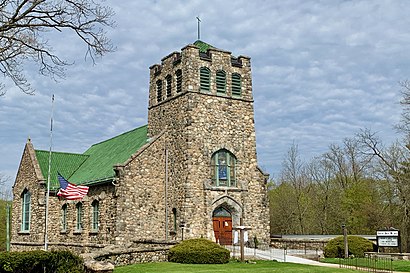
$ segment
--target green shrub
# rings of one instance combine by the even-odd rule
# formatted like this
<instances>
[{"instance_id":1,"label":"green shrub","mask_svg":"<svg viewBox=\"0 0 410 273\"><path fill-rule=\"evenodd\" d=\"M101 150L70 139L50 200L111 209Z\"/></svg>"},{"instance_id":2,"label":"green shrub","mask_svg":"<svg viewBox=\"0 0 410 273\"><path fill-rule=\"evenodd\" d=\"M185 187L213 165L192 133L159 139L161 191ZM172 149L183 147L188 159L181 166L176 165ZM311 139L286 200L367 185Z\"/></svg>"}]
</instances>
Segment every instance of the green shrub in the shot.
<instances>
[{"instance_id":1,"label":"green shrub","mask_svg":"<svg viewBox=\"0 0 410 273\"><path fill-rule=\"evenodd\" d=\"M54 273L62 273L66 272L75 273L81 273L85 272L82 258L68 251L56 251L48 252L39 250L37 251L15 252L0 252L0 273L12 272L17 273L35 273L39 272ZM47 271L43 271L45 267Z\"/></svg>"},{"instance_id":2,"label":"green shrub","mask_svg":"<svg viewBox=\"0 0 410 273\"><path fill-rule=\"evenodd\" d=\"M372 242L362 237L356 236L347 236L348 242L348 249L349 255L353 255L356 257L364 257L364 252L369 252L373 251L374 246ZM329 241L325 247L324 252L324 256L327 258L344 258L344 236L339 236Z\"/></svg>"},{"instance_id":3,"label":"green shrub","mask_svg":"<svg viewBox=\"0 0 410 273\"><path fill-rule=\"evenodd\" d=\"M226 249L215 243L206 239L189 239L191 240L186 240L171 248L169 252L169 261L172 262L190 264L219 264L228 263L230 258L230 252Z\"/></svg>"}]
</instances>

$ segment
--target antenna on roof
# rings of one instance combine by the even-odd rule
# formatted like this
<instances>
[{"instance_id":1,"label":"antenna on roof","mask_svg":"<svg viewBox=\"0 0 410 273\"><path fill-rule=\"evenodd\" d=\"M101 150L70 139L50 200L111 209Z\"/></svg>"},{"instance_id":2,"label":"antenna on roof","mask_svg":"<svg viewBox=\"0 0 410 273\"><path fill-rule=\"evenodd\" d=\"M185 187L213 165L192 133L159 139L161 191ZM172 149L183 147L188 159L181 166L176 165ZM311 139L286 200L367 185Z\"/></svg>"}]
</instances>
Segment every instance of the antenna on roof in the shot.
<instances>
[{"instance_id":1,"label":"antenna on roof","mask_svg":"<svg viewBox=\"0 0 410 273\"><path fill-rule=\"evenodd\" d=\"M197 21L197 32L198 40L200 40L200 24L201 20L200 20L199 16L196 17Z\"/></svg>"}]
</instances>

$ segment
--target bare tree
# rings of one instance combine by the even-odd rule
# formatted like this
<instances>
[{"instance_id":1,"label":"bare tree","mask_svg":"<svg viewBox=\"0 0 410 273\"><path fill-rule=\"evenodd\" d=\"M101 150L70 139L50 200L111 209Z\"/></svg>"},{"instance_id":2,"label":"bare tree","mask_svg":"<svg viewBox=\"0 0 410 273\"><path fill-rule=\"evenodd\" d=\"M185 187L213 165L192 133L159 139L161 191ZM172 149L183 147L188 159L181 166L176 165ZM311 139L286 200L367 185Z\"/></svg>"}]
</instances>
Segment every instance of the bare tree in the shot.
<instances>
[{"instance_id":1,"label":"bare tree","mask_svg":"<svg viewBox=\"0 0 410 273\"><path fill-rule=\"evenodd\" d=\"M402 232L402 246L404 246L404 251L410 251L410 145L406 145L405 147L399 147L396 143L388 149L384 148L375 133L370 132L370 130L364 130L357 136L361 139L363 146L363 152L373 156L378 159L381 164L385 166L379 170L384 170L384 174L386 181L390 181L391 190L394 196L394 200L390 199L388 204L396 204L398 212L396 216Z\"/></svg>"},{"instance_id":2,"label":"bare tree","mask_svg":"<svg viewBox=\"0 0 410 273\"><path fill-rule=\"evenodd\" d=\"M104 30L105 27L111 27L115 24L111 19L114 13L112 9L102 5L99 1L89 0L0 0L0 71L5 77L10 78L23 92L34 95L34 91L23 72L23 64L27 61L32 61L38 65L40 74L54 78L64 77L64 69L69 63L55 54L46 37L46 32L55 32L64 34L68 31L73 32L87 47L86 54L94 63L95 57L101 56L114 49ZM0 84L0 93L4 95L4 84Z\"/></svg>"},{"instance_id":3,"label":"bare tree","mask_svg":"<svg viewBox=\"0 0 410 273\"><path fill-rule=\"evenodd\" d=\"M308 203L310 199L307 197L311 187L311 183L309 183L305 165L300 158L297 145L293 144L289 150L285 159L283 163L283 169L281 177L282 182L289 183L292 187L294 196L293 200L295 203L295 211L291 212L297 217L299 226L299 233L303 235L306 231L306 223L307 219L306 215L308 212L309 207Z\"/></svg>"}]
</instances>

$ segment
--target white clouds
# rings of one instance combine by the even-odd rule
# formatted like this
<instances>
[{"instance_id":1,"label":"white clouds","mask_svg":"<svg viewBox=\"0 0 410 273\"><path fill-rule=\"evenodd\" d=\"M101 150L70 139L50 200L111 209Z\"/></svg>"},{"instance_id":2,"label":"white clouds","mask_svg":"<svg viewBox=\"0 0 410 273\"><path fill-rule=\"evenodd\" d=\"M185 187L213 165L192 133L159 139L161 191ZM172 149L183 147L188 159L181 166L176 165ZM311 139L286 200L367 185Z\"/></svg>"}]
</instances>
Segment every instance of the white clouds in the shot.
<instances>
[{"instance_id":1,"label":"white clouds","mask_svg":"<svg viewBox=\"0 0 410 273\"><path fill-rule=\"evenodd\" d=\"M48 137L51 93L56 93L55 128L55 149L72 152L82 152L92 144L146 123L148 99L149 66L160 61L162 57L196 40L196 15L202 18L201 31L203 40L217 47L231 51L235 55L246 55L252 57L258 156L260 164L269 172L278 174L283 156L294 140L307 159L326 150L329 144L351 136L361 128L369 127L380 133L381 138L391 142L396 136L392 127L399 119L400 82L410 76L410 61L409 4L405 1L307 1L295 0L282 2L274 1L177 1L109 1L116 12L117 27L109 32L118 50L100 60L96 66L84 61L85 48L77 41L65 35L65 39L53 40L53 47L76 64L67 68L67 79L57 83L37 75L35 69L27 72L38 91L35 96L26 96L11 86L6 98L0 98L0 153L7 155L0 159L0 172L15 176L24 143L30 135L36 148L48 149Z\"/></svg>"}]
</instances>

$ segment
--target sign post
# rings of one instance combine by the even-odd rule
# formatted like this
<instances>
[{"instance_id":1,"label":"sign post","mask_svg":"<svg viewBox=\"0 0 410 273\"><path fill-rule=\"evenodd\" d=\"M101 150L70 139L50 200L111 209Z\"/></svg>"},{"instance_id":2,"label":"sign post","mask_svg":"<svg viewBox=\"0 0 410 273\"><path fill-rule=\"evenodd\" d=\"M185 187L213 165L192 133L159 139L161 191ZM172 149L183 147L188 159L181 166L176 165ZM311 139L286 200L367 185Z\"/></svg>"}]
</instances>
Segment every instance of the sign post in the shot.
<instances>
[{"instance_id":1,"label":"sign post","mask_svg":"<svg viewBox=\"0 0 410 273\"><path fill-rule=\"evenodd\" d=\"M243 218L240 218L240 226L234 227L233 230L238 230L240 233L240 246L241 262L244 262L244 247L245 235L245 231L249 230L253 229L252 228L248 226L244 226L243 223Z\"/></svg>"}]
</instances>

